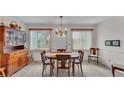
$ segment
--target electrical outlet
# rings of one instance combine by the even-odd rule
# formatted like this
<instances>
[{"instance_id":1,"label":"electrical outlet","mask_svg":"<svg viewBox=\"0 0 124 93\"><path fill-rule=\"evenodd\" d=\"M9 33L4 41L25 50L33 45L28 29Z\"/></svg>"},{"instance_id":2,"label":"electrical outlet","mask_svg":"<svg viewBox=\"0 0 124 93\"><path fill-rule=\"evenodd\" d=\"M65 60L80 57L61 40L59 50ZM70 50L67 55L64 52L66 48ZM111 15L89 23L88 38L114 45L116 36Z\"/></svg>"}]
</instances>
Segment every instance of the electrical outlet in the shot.
<instances>
[{"instance_id":1,"label":"electrical outlet","mask_svg":"<svg viewBox=\"0 0 124 93\"><path fill-rule=\"evenodd\" d=\"M110 62L111 62L111 59L107 60Z\"/></svg>"}]
</instances>

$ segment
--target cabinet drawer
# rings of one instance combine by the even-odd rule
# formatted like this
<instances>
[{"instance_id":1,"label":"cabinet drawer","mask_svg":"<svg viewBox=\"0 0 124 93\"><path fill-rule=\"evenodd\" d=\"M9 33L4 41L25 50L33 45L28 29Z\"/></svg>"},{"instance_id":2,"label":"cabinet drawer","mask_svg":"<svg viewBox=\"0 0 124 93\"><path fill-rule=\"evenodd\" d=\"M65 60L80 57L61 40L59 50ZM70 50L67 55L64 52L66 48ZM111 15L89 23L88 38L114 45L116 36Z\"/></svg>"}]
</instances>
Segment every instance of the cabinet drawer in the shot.
<instances>
[{"instance_id":1,"label":"cabinet drawer","mask_svg":"<svg viewBox=\"0 0 124 93\"><path fill-rule=\"evenodd\" d=\"M14 58L12 58L7 62L12 63L18 61Z\"/></svg>"},{"instance_id":2,"label":"cabinet drawer","mask_svg":"<svg viewBox=\"0 0 124 93\"><path fill-rule=\"evenodd\" d=\"M17 55L17 53L15 52L11 53L10 52L10 57L13 57Z\"/></svg>"}]
</instances>

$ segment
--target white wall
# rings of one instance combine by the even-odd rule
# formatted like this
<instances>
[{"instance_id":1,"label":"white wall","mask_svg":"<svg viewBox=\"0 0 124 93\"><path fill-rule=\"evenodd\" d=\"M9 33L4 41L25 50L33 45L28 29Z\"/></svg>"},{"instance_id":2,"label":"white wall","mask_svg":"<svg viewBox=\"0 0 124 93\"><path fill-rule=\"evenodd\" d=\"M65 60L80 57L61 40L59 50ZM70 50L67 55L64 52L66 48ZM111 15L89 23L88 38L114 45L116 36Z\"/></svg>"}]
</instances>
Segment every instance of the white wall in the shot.
<instances>
[{"instance_id":1,"label":"white wall","mask_svg":"<svg viewBox=\"0 0 124 93\"><path fill-rule=\"evenodd\" d=\"M55 28L59 27L59 25L55 24L49 25L51 24L45 24L47 25L43 24L45 25L28 25L28 28L43 28L41 27L46 28L53 28L53 31L51 33L51 40L52 38L51 45L51 51L55 51L59 48L66 48L66 39L67 41L67 51L71 51L72 50L71 41L72 41L71 37L71 33L70 29L73 28L91 28L95 29L95 26L93 25L80 25L82 24L75 25L71 24L73 25L69 24L71 25L66 25L64 26L68 28L68 33L66 37L64 38L60 37L59 39L55 33ZM39 61L41 60L40 56L40 52L42 51L32 51L33 56L34 60ZM96 37L95 34L96 36L96 31L94 31L93 34L93 47L96 47ZM86 51L84 59L87 60L87 56L88 54Z\"/></svg>"},{"instance_id":2,"label":"white wall","mask_svg":"<svg viewBox=\"0 0 124 93\"><path fill-rule=\"evenodd\" d=\"M113 17L97 25L97 47L101 48L100 49L100 62L110 67L112 63L113 64L114 63L119 64L123 64L124 66L124 17ZM105 40L120 40L121 44L120 42L121 46L119 47L105 46Z\"/></svg>"}]
</instances>

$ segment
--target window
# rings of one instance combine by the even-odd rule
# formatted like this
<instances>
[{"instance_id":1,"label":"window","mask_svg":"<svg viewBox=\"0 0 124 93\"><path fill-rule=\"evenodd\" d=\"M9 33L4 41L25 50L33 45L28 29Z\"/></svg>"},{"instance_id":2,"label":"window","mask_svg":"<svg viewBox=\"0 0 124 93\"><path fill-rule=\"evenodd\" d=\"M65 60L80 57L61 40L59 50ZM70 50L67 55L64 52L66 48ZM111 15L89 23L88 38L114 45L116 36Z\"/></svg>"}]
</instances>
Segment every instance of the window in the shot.
<instances>
[{"instance_id":1,"label":"window","mask_svg":"<svg viewBox=\"0 0 124 93\"><path fill-rule=\"evenodd\" d=\"M77 30L73 31L72 32L73 46L73 50L84 49L88 49L92 47L92 31L87 30L89 31L85 30L87 31L75 31Z\"/></svg>"},{"instance_id":2,"label":"window","mask_svg":"<svg viewBox=\"0 0 124 93\"><path fill-rule=\"evenodd\" d=\"M37 30L39 31L35 30L31 30L30 33L30 49L41 49L50 50L50 31L42 30L43 31Z\"/></svg>"}]
</instances>

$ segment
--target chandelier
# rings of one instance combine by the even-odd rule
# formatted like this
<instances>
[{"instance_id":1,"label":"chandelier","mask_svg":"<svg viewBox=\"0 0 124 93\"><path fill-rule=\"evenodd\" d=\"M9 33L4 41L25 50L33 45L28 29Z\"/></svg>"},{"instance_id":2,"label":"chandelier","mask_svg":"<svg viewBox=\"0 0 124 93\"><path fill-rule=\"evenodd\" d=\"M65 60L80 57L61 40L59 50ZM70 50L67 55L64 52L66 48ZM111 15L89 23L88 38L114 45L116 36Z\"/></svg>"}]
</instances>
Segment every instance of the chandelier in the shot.
<instances>
[{"instance_id":1,"label":"chandelier","mask_svg":"<svg viewBox=\"0 0 124 93\"><path fill-rule=\"evenodd\" d=\"M67 28L64 28L62 18L63 20L63 16L60 16L60 27L58 28L56 28L56 32L57 36L64 37L67 33Z\"/></svg>"}]
</instances>

